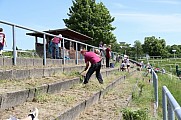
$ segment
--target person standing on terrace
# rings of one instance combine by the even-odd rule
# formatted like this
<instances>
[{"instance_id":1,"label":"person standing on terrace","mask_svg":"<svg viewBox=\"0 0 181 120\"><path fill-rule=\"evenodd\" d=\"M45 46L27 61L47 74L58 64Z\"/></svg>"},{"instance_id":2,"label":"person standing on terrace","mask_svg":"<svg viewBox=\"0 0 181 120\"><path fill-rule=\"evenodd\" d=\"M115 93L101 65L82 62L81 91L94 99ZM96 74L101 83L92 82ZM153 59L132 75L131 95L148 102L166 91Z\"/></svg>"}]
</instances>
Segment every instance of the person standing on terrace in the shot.
<instances>
[{"instance_id":1,"label":"person standing on terrace","mask_svg":"<svg viewBox=\"0 0 181 120\"><path fill-rule=\"evenodd\" d=\"M0 57L2 54L2 52L5 44L6 48L7 47L6 43L5 34L4 35L3 30L4 29L0 28Z\"/></svg>"},{"instance_id":2,"label":"person standing on terrace","mask_svg":"<svg viewBox=\"0 0 181 120\"><path fill-rule=\"evenodd\" d=\"M106 50L106 67L109 68L110 67L110 63L111 53L111 45L108 45L107 49Z\"/></svg>"},{"instance_id":3,"label":"person standing on terrace","mask_svg":"<svg viewBox=\"0 0 181 120\"><path fill-rule=\"evenodd\" d=\"M89 66L89 61L91 64L91 65L88 71L86 74L83 84L87 84L91 76L94 72L95 70L96 72L96 77L101 85L102 83L103 85L103 81L102 76L100 72L101 66L101 57L95 53L93 52L87 52L86 50L82 50L81 53L84 57L86 65L85 69L83 70L86 71L87 71L87 70Z\"/></svg>"},{"instance_id":4,"label":"person standing on terrace","mask_svg":"<svg viewBox=\"0 0 181 120\"><path fill-rule=\"evenodd\" d=\"M52 40L52 58L55 59L60 59L59 45L59 44L62 39L62 35L60 33L59 35L54 37Z\"/></svg>"}]
</instances>

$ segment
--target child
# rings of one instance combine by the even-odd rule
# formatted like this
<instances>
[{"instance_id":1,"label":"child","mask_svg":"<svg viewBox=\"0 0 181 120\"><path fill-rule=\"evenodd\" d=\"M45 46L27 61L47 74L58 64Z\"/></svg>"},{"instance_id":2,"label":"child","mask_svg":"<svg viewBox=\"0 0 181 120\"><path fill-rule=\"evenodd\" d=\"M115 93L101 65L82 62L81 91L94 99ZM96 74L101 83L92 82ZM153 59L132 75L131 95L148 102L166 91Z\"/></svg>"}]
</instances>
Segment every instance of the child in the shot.
<instances>
[{"instance_id":1,"label":"child","mask_svg":"<svg viewBox=\"0 0 181 120\"><path fill-rule=\"evenodd\" d=\"M126 69L126 65L124 61L122 59L122 62L120 66L120 70L123 71L127 70Z\"/></svg>"}]
</instances>

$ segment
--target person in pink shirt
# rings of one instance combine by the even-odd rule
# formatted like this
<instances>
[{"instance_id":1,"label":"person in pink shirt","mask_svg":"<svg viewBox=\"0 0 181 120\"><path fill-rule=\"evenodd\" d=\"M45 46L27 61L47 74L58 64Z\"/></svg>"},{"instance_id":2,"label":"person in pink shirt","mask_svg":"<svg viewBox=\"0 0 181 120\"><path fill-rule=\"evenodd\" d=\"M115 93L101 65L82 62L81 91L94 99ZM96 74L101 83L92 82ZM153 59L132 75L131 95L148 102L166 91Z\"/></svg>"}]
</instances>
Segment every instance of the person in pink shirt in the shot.
<instances>
[{"instance_id":1,"label":"person in pink shirt","mask_svg":"<svg viewBox=\"0 0 181 120\"><path fill-rule=\"evenodd\" d=\"M4 29L0 28L0 55L2 55L2 51L5 44L6 46L7 48L5 37L5 33L4 35L3 30Z\"/></svg>"},{"instance_id":2,"label":"person in pink shirt","mask_svg":"<svg viewBox=\"0 0 181 120\"><path fill-rule=\"evenodd\" d=\"M62 39L62 35L60 33L59 35L53 38L52 41L52 58L55 59L60 59L60 55L58 54L60 54L59 50L59 46L58 45Z\"/></svg>"},{"instance_id":3,"label":"person in pink shirt","mask_svg":"<svg viewBox=\"0 0 181 120\"><path fill-rule=\"evenodd\" d=\"M89 65L90 62L91 64L91 65L87 73L86 74L83 84L87 84L91 76L94 72L95 70L96 72L96 77L101 85L102 83L103 85L103 81L102 76L100 72L101 66L101 57L96 54L97 53L91 52L87 52L86 50L82 50L81 53L84 57L86 65L85 69L83 70L86 71L88 69Z\"/></svg>"}]
</instances>

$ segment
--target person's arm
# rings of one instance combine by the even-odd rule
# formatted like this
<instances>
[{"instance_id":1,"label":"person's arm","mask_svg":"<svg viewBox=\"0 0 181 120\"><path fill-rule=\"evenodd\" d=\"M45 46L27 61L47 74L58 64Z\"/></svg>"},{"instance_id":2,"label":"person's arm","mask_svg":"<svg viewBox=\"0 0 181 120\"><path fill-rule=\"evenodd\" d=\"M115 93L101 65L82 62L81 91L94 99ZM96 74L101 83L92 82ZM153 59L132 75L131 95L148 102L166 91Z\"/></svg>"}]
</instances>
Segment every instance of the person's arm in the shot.
<instances>
[{"instance_id":1,"label":"person's arm","mask_svg":"<svg viewBox=\"0 0 181 120\"><path fill-rule=\"evenodd\" d=\"M6 40L4 37L4 44L7 48Z\"/></svg>"},{"instance_id":2,"label":"person's arm","mask_svg":"<svg viewBox=\"0 0 181 120\"><path fill-rule=\"evenodd\" d=\"M89 65L89 61L87 61L86 64L86 66L84 70L85 71L88 69Z\"/></svg>"}]
</instances>

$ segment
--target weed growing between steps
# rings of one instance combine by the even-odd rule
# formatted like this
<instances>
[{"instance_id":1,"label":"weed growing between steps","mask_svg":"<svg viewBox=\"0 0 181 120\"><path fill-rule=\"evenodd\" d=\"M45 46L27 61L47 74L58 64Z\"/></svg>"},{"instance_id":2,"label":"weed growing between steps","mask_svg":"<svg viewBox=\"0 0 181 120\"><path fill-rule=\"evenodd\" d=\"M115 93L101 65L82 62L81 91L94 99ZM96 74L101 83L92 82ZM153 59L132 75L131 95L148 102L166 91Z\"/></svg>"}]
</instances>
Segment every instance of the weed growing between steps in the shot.
<instances>
[{"instance_id":1,"label":"weed growing between steps","mask_svg":"<svg viewBox=\"0 0 181 120\"><path fill-rule=\"evenodd\" d=\"M2 112L2 119L8 118L9 116L14 114L19 117L21 118L27 115L27 110L29 110L33 108L31 107L35 107L39 108L39 118L40 120L53 119L57 117L58 115L59 114L69 109L73 106L84 101L90 97L96 92L100 91L100 89L102 89L97 80L98 79L91 79L89 83L88 82L88 86L84 87L80 84L75 85L70 89L63 91L62 91L59 93L54 94L50 95L48 94L44 94L38 95L34 101L35 102L27 102L21 105L17 106L16 106L14 110L10 110ZM110 74L108 77L104 78L104 85L102 86L105 86L112 81L121 76L122 76L123 73L122 72L118 73L115 72L115 74ZM22 114L17 114L17 113L21 113Z\"/></svg>"},{"instance_id":2,"label":"weed growing between steps","mask_svg":"<svg viewBox=\"0 0 181 120\"><path fill-rule=\"evenodd\" d=\"M76 120L119 120L123 119L119 117L121 116L120 110L126 106L128 101L128 97L131 95L132 89L131 89L133 85L130 81L128 76L127 78L126 76L126 80L122 80L119 85L117 85L112 89L107 92L107 94L106 94L101 98L99 102L88 108L77 117ZM121 72L125 74L128 72ZM116 73L114 74L118 74L120 73ZM109 84L108 80L107 83Z\"/></svg>"},{"instance_id":3,"label":"weed growing between steps","mask_svg":"<svg viewBox=\"0 0 181 120\"><path fill-rule=\"evenodd\" d=\"M75 95L68 96L64 95L55 95L57 96L50 94L40 94L42 95L38 95L33 101L34 102L41 103L39 104L44 104L45 102L45 104L50 102L51 101L64 103L66 106L66 104L70 104L75 101L77 96Z\"/></svg>"},{"instance_id":4,"label":"weed growing between steps","mask_svg":"<svg viewBox=\"0 0 181 120\"><path fill-rule=\"evenodd\" d=\"M33 78L21 80L0 80L0 93L4 93L10 91L16 91L18 90L31 88L39 86L45 84L47 84L58 81L64 81L68 79L71 79L77 77L77 75L73 72L68 72L70 73L66 72L68 73L56 73L54 76L42 78Z\"/></svg>"},{"instance_id":5,"label":"weed growing between steps","mask_svg":"<svg viewBox=\"0 0 181 120\"><path fill-rule=\"evenodd\" d=\"M126 108L122 110L123 115L121 116L123 116L123 120L148 120L148 111L145 107L145 109L134 110L127 108Z\"/></svg>"},{"instance_id":6,"label":"weed growing between steps","mask_svg":"<svg viewBox=\"0 0 181 120\"><path fill-rule=\"evenodd\" d=\"M130 81L134 83L136 83L137 84L133 86L132 95L132 100L128 107L125 107L127 108L121 110L123 115L123 119L126 120L145 120L156 119L153 116L153 109L154 97L153 88L153 84L154 83L150 82L150 75L149 77L144 76L143 72L141 71L138 76L135 77L131 76Z\"/></svg>"}]
</instances>

